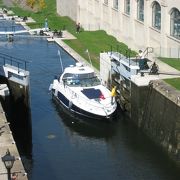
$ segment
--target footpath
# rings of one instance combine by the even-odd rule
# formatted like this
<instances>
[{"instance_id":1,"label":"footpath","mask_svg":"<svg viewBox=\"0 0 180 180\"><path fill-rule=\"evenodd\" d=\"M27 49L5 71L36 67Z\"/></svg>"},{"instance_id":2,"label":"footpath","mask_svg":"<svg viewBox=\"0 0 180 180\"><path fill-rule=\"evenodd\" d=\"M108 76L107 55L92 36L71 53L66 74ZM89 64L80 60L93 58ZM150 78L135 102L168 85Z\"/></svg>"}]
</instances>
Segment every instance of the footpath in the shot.
<instances>
[{"instance_id":1,"label":"footpath","mask_svg":"<svg viewBox=\"0 0 180 180\"><path fill-rule=\"evenodd\" d=\"M12 156L14 157L14 162L13 166L11 170L11 173L16 173L18 177L17 180L26 180L28 179L26 175L27 175L24 169L24 167L23 165L14 139L5 115L5 113L3 110L1 103L0 104L0 157L1 155L0 164L0 180L8 180L8 175L7 170L3 161L2 162L2 157L4 157L8 151L11 155Z\"/></svg>"},{"instance_id":2,"label":"footpath","mask_svg":"<svg viewBox=\"0 0 180 180\"><path fill-rule=\"evenodd\" d=\"M140 73L136 75L132 76L131 80L136 84L139 86L146 86L148 85L150 81L156 80L169 79L176 78L180 78L180 71L172 67L156 58L151 58L153 59L149 59L151 60L151 64L147 64L150 66L155 62L158 66L158 73L156 74L149 74L149 72L143 74L143 77Z\"/></svg>"}]
</instances>

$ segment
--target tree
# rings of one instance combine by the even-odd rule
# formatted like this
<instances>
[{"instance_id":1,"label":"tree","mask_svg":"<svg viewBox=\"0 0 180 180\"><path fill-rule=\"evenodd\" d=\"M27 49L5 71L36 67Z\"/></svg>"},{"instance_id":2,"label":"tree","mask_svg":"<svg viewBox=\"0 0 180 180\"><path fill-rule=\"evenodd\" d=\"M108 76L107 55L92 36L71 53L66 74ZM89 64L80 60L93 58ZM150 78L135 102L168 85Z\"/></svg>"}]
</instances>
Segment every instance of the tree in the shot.
<instances>
[{"instance_id":1,"label":"tree","mask_svg":"<svg viewBox=\"0 0 180 180\"><path fill-rule=\"evenodd\" d=\"M44 0L39 0L39 6L40 10L44 9L46 6L46 4Z\"/></svg>"},{"instance_id":2,"label":"tree","mask_svg":"<svg viewBox=\"0 0 180 180\"><path fill-rule=\"evenodd\" d=\"M26 0L26 4L32 8L33 10L35 3L35 1L37 0Z\"/></svg>"}]
</instances>

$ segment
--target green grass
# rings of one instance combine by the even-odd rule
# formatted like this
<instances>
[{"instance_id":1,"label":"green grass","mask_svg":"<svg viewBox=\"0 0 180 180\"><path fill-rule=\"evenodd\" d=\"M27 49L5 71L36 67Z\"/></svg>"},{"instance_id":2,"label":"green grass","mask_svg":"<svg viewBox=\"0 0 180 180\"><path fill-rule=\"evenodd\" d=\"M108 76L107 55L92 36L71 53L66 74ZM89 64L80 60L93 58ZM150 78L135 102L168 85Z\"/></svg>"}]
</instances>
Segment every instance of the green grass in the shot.
<instances>
[{"instance_id":1,"label":"green grass","mask_svg":"<svg viewBox=\"0 0 180 180\"><path fill-rule=\"evenodd\" d=\"M111 50L111 45L114 49L117 46L119 46L119 50L121 50L121 53L125 55L128 48L125 44L118 42L114 37L107 35L105 31L99 30L101 31L92 31L94 32L85 31L81 32L75 36L77 36L77 39L73 40L65 40L65 43L69 46L76 50L80 55L86 59L88 59L88 55L84 52L88 49L90 54L90 59L91 57L92 61L93 66L99 69L99 56L100 52L109 51ZM135 56L136 54L133 50L131 56Z\"/></svg>"},{"instance_id":2,"label":"green grass","mask_svg":"<svg viewBox=\"0 0 180 180\"><path fill-rule=\"evenodd\" d=\"M178 90L180 90L180 78L176 78L172 79L166 79L165 82L166 82L177 89Z\"/></svg>"},{"instance_id":3,"label":"green grass","mask_svg":"<svg viewBox=\"0 0 180 180\"><path fill-rule=\"evenodd\" d=\"M159 59L169 65L180 71L180 59L176 58L168 58L160 57ZM177 89L178 90L180 90L180 78L175 78L171 79L166 79L165 82L166 82Z\"/></svg>"},{"instance_id":4,"label":"green grass","mask_svg":"<svg viewBox=\"0 0 180 180\"><path fill-rule=\"evenodd\" d=\"M4 7L3 2L3 0L0 0L0 7L4 8L2 7Z\"/></svg>"},{"instance_id":5,"label":"green grass","mask_svg":"<svg viewBox=\"0 0 180 180\"><path fill-rule=\"evenodd\" d=\"M44 24L45 18L47 18L49 27L53 30L57 29L58 30L66 29L67 30L72 34L78 38L75 40L65 40L64 42L69 46L72 48L89 62L88 57L86 52L85 54L85 50L88 49L90 54L91 59L94 67L98 69L99 69L99 56L100 52L105 51L110 51L111 49L116 50L118 46L119 52L120 52L125 55L128 50L128 46L123 43L117 41L114 37L109 35L104 31L84 31L82 28L80 33L76 35L76 23L69 18L67 17L63 17L59 16L56 12L56 0L46 0L46 8L39 12L36 12L24 10L19 7L18 8L18 4L14 5L11 9L16 15L24 17L25 16L31 17L37 22L32 24L28 24L31 28L35 28L41 26L41 28ZM130 56L135 56L137 53L134 51L129 51L131 52Z\"/></svg>"},{"instance_id":6,"label":"green grass","mask_svg":"<svg viewBox=\"0 0 180 180\"><path fill-rule=\"evenodd\" d=\"M176 58L166 58L160 57L159 59L169 65L173 67L178 70L180 70L180 59Z\"/></svg>"}]
</instances>

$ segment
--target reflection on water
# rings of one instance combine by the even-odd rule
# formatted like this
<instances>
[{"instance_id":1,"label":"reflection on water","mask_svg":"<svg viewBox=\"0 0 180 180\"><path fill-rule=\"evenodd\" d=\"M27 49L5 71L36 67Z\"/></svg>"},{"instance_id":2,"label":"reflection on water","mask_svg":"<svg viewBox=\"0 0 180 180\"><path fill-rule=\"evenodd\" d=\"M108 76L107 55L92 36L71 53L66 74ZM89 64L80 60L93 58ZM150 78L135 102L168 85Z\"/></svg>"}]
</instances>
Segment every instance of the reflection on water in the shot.
<instances>
[{"instance_id":1,"label":"reflection on water","mask_svg":"<svg viewBox=\"0 0 180 180\"><path fill-rule=\"evenodd\" d=\"M61 106L55 101L53 101L53 105L54 105L57 112L61 118L61 119L65 125L66 126L71 130L69 131L75 131L77 135L78 134L84 136L95 138L107 138L111 137L115 133L116 129L115 125L114 127L115 120L110 122L106 120L102 121L103 120L95 120L79 116L71 113L66 109Z\"/></svg>"},{"instance_id":2,"label":"reflection on water","mask_svg":"<svg viewBox=\"0 0 180 180\"><path fill-rule=\"evenodd\" d=\"M96 168L96 174L100 169L98 168L105 168L102 175L95 176L91 174L91 179L99 179L100 176L104 179L130 179L134 180L138 179L163 180L165 179L170 180L174 180L179 179L180 175L178 169L173 162L170 161L166 155L162 153L161 149L155 146L154 143L132 124L130 120L119 110L118 117L118 121L110 122L102 122L95 120L83 119L79 117L75 117L63 108L53 101L52 104L60 117L60 121L64 123L66 131L65 131L70 143L78 149L89 149L87 155L91 156L90 150L99 155L98 158L97 156L93 157L93 160L86 157L88 159L93 163ZM108 164L101 164L101 156L105 153L103 162ZM91 170L89 169L89 173L86 174L90 174ZM96 163L100 165L100 167L96 165ZM110 175L106 173L104 171L107 171ZM109 163L112 165L109 168ZM95 161L94 158L97 158ZM81 164L82 166L85 164ZM163 167L162 169L159 167Z\"/></svg>"}]
</instances>

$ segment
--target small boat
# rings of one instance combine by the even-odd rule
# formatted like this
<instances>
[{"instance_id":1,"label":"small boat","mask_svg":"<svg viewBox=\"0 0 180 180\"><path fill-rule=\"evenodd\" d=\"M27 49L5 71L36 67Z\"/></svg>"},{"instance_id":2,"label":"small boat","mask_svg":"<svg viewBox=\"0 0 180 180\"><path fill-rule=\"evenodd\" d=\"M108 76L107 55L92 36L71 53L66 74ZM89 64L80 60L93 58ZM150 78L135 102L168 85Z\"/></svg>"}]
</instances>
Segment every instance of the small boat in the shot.
<instances>
[{"instance_id":1,"label":"small boat","mask_svg":"<svg viewBox=\"0 0 180 180\"><path fill-rule=\"evenodd\" d=\"M111 97L111 91L103 85L93 69L88 66L85 66L81 63L76 63L76 65L71 65L65 68L63 72L60 76L55 78L49 88L52 93L52 97L60 104L64 106L70 112L94 119L111 119L115 113L117 108L117 104L114 97Z\"/></svg>"}]
</instances>

